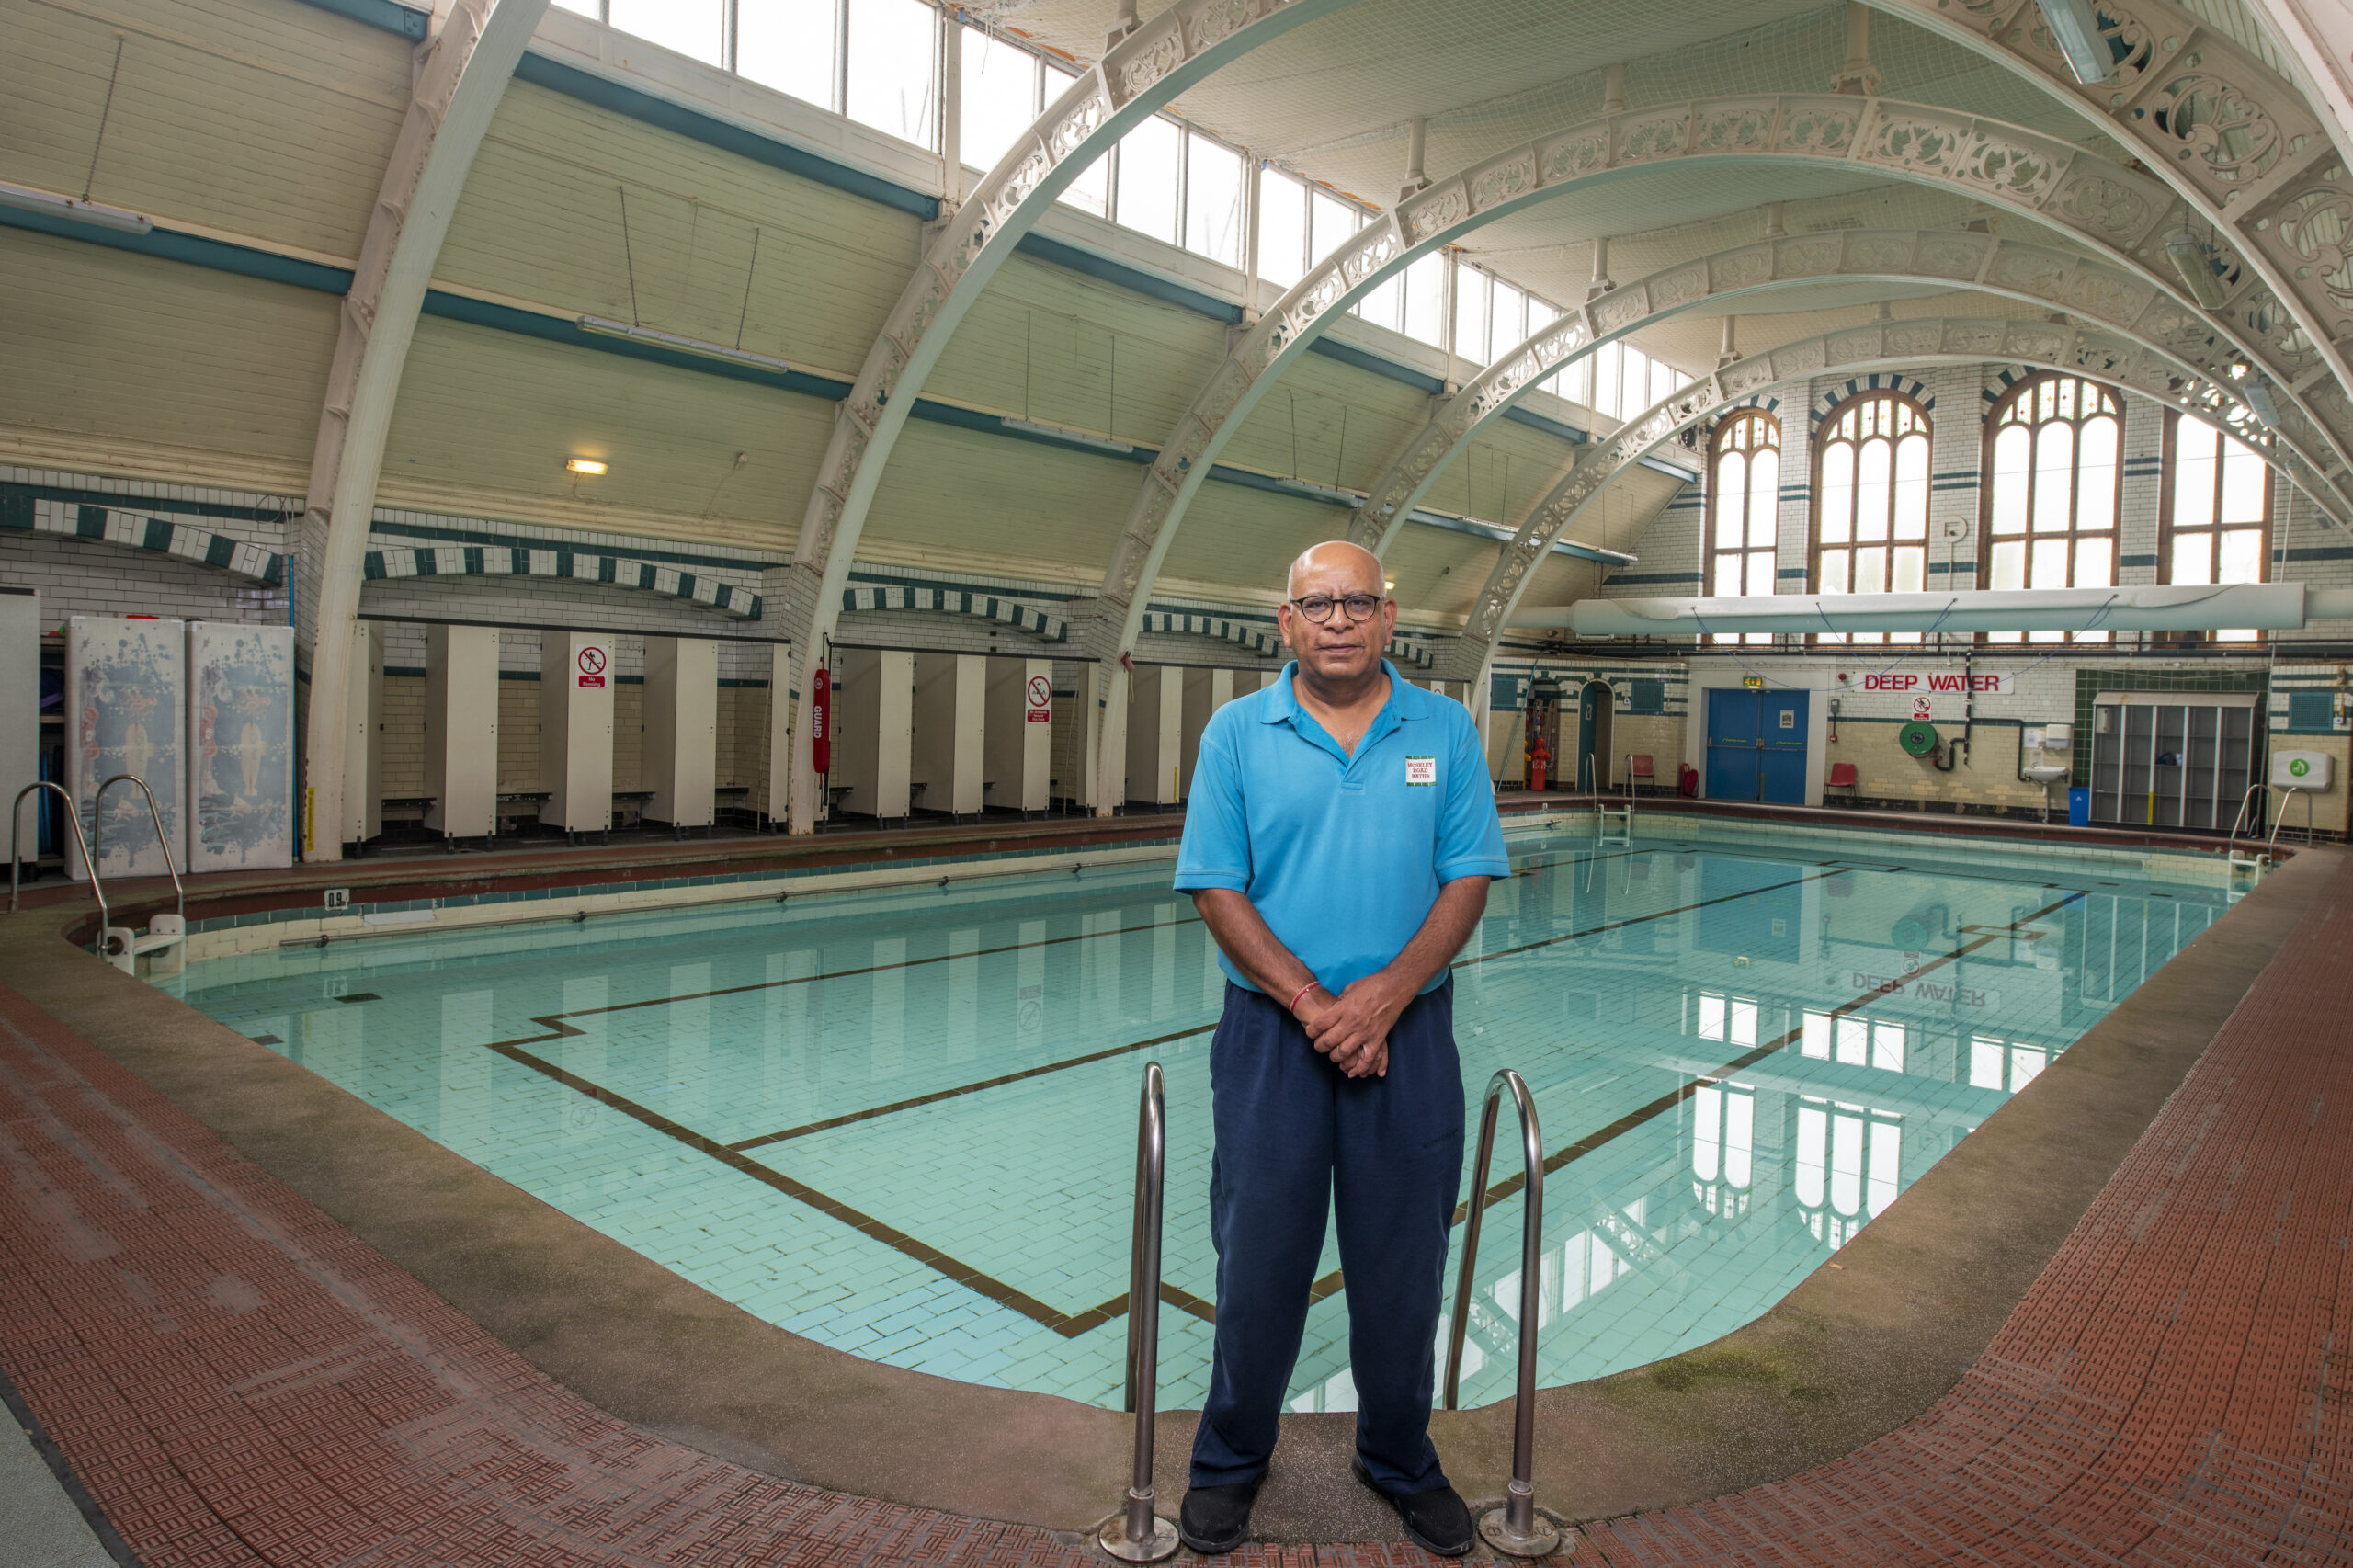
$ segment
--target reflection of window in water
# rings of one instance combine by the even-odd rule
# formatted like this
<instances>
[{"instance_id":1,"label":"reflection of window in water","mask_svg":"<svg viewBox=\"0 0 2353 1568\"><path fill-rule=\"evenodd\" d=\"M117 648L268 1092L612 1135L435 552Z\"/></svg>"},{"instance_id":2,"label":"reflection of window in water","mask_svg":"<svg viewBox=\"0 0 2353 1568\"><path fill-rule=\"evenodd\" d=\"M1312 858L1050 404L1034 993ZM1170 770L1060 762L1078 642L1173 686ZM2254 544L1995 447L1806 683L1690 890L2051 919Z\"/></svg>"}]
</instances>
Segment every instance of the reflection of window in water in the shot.
<instances>
[{"instance_id":1,"label":"reflection of window in water","mask_svg":"<svg viewBox=\"0 0 2353 1568\"><path fill-rule=\"evenodd\" d=\"M1754 1173L1755 1091L1745 1085L1699 1085L1693 1095L1694 1120L1692 1160L1694 1198L1711 1214L1727 1219L1747 1212Z\"/></svg>"},{"instance_id":2,"label":"reflection of window in water","mask_svg":"<svg viewBox=\"0 0 2353 1568\"><path fill-rule=\"evenodd\" d=\"M1976 1035L1971 1040L1970 1083L1972 1087L2014 1092L2021 1089L2040 1072L2055 1052L2038 1043L2011 1041L1996 1036Z\"/></svg>"},{"instance_id":3,"label":"reflection of window in water","mask_svg":"<svg viewBox=\"0 0 2353 1568\"><path fill-rule=\"evenodd\" d=\"M1803 1017L1801 1049L1803 1056L1851 1065L1864 1065L1901 1073L1904 1070L1908 1031L1905 1024L1850 1014L1836 1015L1808 1009Z\"/></svg>"},{"instance_id":4,"label":"reflection of window in water","mask_svg":"<svg viewBox=\"0 0 2353 1568\"><path fill-rule=\"evenodd\" d=\"M1756 1000L1702 991L1698 997L1698 1033L1700 1038L1743 1046L1753 1046L1756 1043L1759 1006Z\"/></svg>"},{"instance_id":5,"label":"reflection of window in water","mask_svg":"<svg viewBox=\"0 0 2353 1568\"><path fill-rule=\"evenodd\" d=\"M1539 1331L1634 1272L1634 1265L1597 1228L1581 1231L1550 1246L1541 1254L1540 1266ZM1493 1355L1509 1362L1517 1353L1517 1322L1520 1308L1520 1270L1515 1268L1500 1277L1473 1301L1464 1341L1462 1374L1467 1379L1480 1370ZM1630 1231L1638 1232L1646 1221L1647 1199L1641 1199L1611 1217L1621 1216ZM1306 1403L1313 1392L1291 1403L1294 1410L1355 1408ZM1450 1324L1442 1312L1438 1342L1445 1344Z\"/></svg>"},{"instance_id":6,"label":"reflection of window in water","mask_svg":"<svg viewBox=\"0 0 2353 1568\"><path fill-rule=\"evenodd\" d=\"M1903 1128L1900 1117L1862 1107L1802 1096L1798 1106L1793 1188L1812 1233L1835 1249L1891 1204L1899 1190Z\"/></svg>"}]
</instances>

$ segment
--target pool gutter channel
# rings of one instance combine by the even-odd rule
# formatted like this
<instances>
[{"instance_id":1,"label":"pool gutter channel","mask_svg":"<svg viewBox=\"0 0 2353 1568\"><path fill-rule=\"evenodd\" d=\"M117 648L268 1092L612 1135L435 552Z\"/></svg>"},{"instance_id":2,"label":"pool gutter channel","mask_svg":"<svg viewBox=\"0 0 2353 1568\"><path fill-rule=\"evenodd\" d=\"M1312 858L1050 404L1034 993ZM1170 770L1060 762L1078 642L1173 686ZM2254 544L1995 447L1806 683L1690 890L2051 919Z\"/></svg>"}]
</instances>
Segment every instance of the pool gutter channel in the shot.
<instances>
[{"instance_id":1,"label":"pool gutter channel","mask_svg":"<svg viewBox=\"0 0 2353 1568\"><path fill-rule=\"evenodd\" d=\"M17 989L544 1370L616 1415L760 1470L856 1494L1065 1530L1095 1523L1124 1481L1126 1419L1052 1396L984 1388L865 1361L765 1324L491 1175L281 1056L61 940L86 911L65 905L0 921L0 970ZM1566 1518L1606 1517L1718 1495L1832 1460L1922 1415L1974 1361L2333 872L2340 851L2325 848L2290 859L2126 999L1768 1314L1710 1345L1646 1368L1539 1394L1539 1483L1549 1509ZM1259 1507L1266 1540L1391 1540L1394 1517L1351 1496L1352 1415L1285 1415L1285 1442ZM1437 1415L1432 1428L1451 1475L1472 1499L1500 1497L1510 1462L1509 1404ZM1192 1414L1162 1413L1162 1493L1180 1496Z\"/></svg>"}]
</instances>

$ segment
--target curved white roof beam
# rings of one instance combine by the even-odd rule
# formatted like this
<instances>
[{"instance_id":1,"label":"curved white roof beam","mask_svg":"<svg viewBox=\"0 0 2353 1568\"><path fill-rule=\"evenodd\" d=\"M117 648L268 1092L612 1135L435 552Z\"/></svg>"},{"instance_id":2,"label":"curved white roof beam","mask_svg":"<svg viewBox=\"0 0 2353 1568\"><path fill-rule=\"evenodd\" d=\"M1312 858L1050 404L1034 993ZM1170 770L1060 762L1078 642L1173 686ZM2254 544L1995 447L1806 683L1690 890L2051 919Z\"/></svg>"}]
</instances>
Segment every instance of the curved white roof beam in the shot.
<instances>
[{"instance_id":1,"label":"curved white roof beam","mask_svg":"<svg viewBox=\"0 0 2353 1568\"><path fill-rule=\"evenodd\" d=\"M2103 329L2011 318L1930 318L1870 323L1757 354L1722 369L1640 415L1592 448L1532 505L1505 544L1443 668L1447 678L1476 678L1485 673L1499 630L1510 622L1538 565L1558 540L1614 480L1659 445L1774 387L1826 375L1995 361L2059 369L2154 398L2165 399L2177 366L2168 356ZM2185 414L2229 428L2208 410L2190 408Z\"/></svg>"},{"instance_id":2,"label":"curved white roof beam","mask_svg":"<svg viewBox=\"0 0 2353 1568\"><path fill-rule=\"evenodd\" d=\"M1002 264L1072 182L1135 125L1225 63L1354 0L1179 0L1121 40L1046 110L934 236L874 342L838 415L802 519L793 560L764 590L792 642L795 670L804 670L837 620L847 575L887 460L926 381L960 323ZM790 828L796 833L813 832L817 801L804 744L792 747ZM809 734L813 689L796 676L793 733Z\"/></svg>"},{"instance_id":3,"label":"curved white roof beam","mask_svg":"<svg viewBox=\"0 0 2353 1568\"><path fill-rule=\"evenodd\" d=\"M292 596L310 655L303 776L308 790L301 849L303 860L340 859L348 669L369 535L387 437L407 353L436 263L472 163L513 73L547 6L547 0L455 0L425 46L410 107L386 166L340 319L339 334L316 439L306 510L301 523Z\"/></svg>"},{"instance_id":4,"label":"curved white roof beam","mask_svg":"<svg viewBox=\"0 0 2353 1568\"><path fill-rule=\"evenodd\" d=\"M2312 95L2319 97L2328 111L2331 132L2341 158L2353 162L2353 9L2333 0L2245 0L2287 58L2312 77Z\"/></svg>"},{"instance_id":5,"label":"curved white roof beam","mask_svg":"<svg viewBox=\"0 0 2353 1568\"><path fill-rule=\"evenodd\" d=\"M2227 297L2220 311L2240 331L2266 344L2263 365L2279 385L2315 402L2322 421L2341 430L2353 401L2353 267L2347 265L2353 230L2353 152L2335 140L2335 119L2315 114L2296 87L2216 28L2168 0L2096 0L2116 65L2115 80L2081 85L2070 72L2032 0L1866 0L1875 7L1951 40L2035 82L2114 138L2173 186L2219 242L2214 253Z\"/></svg>"},{"instance_id":6,"label":"curved white roof beam","mask_svg":"<svg viewBox=\"0 0 2353 1568\"><path fill-rule=\"evenodd\" d=\"M1597 349L1673 315L1770 291L1834 281L1933 283L2045 304L2147 344L2177 340L2183 334L2181 305L2136 274L2068 251L1966 231L1835 231L1773 237L1670 266L1605 294L1532 334L1441 403L1370 488L1348 531L1348 539L1383 555L1443 471L1539 383ZM2284 408L2278 437L2285 469L2327 509L2353 519L2353 488L2322 488L2321 456L2309 423ZM2185 362L2177 395L2238 411L2234 433L2259 449L2273 446L2273 437L2256 426L2226 383Z\"/></svg>"},{"instance_id":7,"label":"curved white roof beam","mask_svg":"<svg viewBox=\"0 0 2353 1568\"><path fill-rule=\"evenodd\" d=\"M1702 99L1606 115L1507 151L1404 199L1390 213L1341 244L1239 337L1169 437L1145 478L1113 551L1100 593L1107 612L1088 633L1088 653L1107 665L1133 647L1148 597L1175 533L1216 457L1290 362L1352 303L1421 255L1534 204L1642 173L1699 162L1759 166L1843 167L1889 179L1944 187L2061 229L2175 299L2180 309L2176 350L2221 366L2235 350L2281 385L2280 404L2297 402L2282 350L2196 308L2164 256L2163 238L2180 225L2184 204L2164 183L2043 133L1932 106L1834 95L1792 95ZM1111 759L1124 755L1124 683L1111 679L1097 767L1099 802L1116 798ZM2348 428L2318 427L2331 469L2353 467L2353 411L2341 397L2320 404Z\"/></svg>"}]
</instances>

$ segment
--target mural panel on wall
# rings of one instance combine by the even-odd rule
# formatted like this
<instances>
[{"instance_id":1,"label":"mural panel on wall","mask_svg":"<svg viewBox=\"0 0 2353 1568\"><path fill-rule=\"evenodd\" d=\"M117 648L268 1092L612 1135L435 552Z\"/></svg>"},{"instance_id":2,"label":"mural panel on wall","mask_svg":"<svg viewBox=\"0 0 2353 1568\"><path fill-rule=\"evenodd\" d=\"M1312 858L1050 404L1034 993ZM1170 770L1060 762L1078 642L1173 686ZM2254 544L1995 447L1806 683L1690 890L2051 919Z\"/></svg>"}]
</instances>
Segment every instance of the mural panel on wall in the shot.
<instances>
[{"instance_id":1,"label":"mural panel on wall","mask_svg":"<svg viewBox=\"0 0 2353 1568\"><path fill-rule=\"evenodd\" d=\"M67 787L79 807L85 833L93 837L102 876L164 876L167 870L164 844L158 842L146 800L135 786L118 783L105 793L102 816L96 797L102 782L125 773L143 779L152 790L174 866L186 867L183 801L183 717L186 686L186 622L176 619L77 616L68 619L66 700L74 737L67 749ZM87 881L89 870L70 841L65 846L69 877Z\"/></svg>"},{"instance_id":2,"label":"mural panel on wall","mask_svg":"<svg viewBox=\"0 0 2353 1568\"><path fill-rule=\"evenodd\" d=\"M292 864L293 785L293 635L291 627L193 621L188 628L189 800L192 806L188 869L198 871L285 868Z\"/></svg>"}]
</instances>

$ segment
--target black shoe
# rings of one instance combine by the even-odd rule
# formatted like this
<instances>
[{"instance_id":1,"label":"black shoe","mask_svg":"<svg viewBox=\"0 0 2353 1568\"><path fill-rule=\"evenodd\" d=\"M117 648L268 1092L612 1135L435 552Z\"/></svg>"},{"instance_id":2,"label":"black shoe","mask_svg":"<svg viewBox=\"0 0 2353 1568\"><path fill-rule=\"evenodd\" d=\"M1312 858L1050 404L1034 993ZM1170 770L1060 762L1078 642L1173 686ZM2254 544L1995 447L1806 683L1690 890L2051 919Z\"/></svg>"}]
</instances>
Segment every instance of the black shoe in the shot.
<instances>
[{"instance_id":1,"label":"black shoe","mask_svg":"<svg viewBox=\"0 0 2353 1568\"><path fill-rule=\"evenodd\" d=\"M1189 1487L1180 1507L1177 1533L1184 1545L1198 1553L1212 1556L1228 1552L1245 1542L1255 1498L1264 1476L1248 1482L1221 1485Z\"/></svg>"},{"instance_id":2,"label":"black shoe","mask_svg":"<svg viewBox=\"0 0 2353 1568\"><path fill-rule=\"evenodd\" d=\"M1412 1540L1432 1554L1448 1557L1465 1556L1476 1542L1476 1534L1467 1505L1449 1484L1406 1495L1392 1494L1380 1488L1359 1458L1352 1460L1352 1472L1360 1483L1382 1496L1396 1509Z\"/></svg>"}]
</instances>

